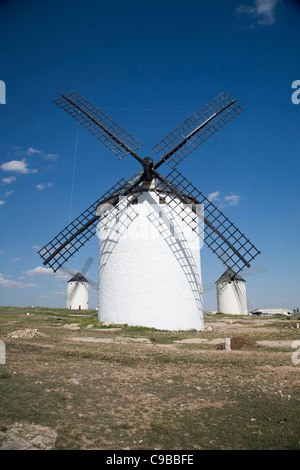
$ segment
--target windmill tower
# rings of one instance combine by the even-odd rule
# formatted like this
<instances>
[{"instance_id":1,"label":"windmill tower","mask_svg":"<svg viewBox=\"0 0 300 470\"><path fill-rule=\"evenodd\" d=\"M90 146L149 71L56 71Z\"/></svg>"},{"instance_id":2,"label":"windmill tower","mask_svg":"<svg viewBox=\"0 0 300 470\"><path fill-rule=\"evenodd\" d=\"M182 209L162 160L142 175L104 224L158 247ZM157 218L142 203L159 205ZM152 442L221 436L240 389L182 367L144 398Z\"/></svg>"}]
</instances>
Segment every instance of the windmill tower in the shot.
<instances>
[{"instance_id":1,"label":"windmill tower","mask_svg":"<svg viewBox=\"0 0 300 470\"><path fill-rule=\"evenodd\" d=\"M226 216L177 170L176 166L196 148L241 112L241 108L225 91L190 117L153 148L160 157L156 163L149 157L141 158L136 151L143 145L115 123L107 116L75 92L68 95L63 95L54 102L84 126L120 158L130 154L143 168L128 180L122 179L88 208L39 251L45 265L50 265L55 272L97 232L100 242L99 285L99 313L100 319L165 329L203 329L202 296L200 258L200 246L203 239L206 244L225 266L231 268L237 273L249 265L259 252L255 247ZM156 170L166 163L170 167L166 177Z\"/></svg>"},{"instance_id":2,"label":"windmill tower","mask_svg":"<svg viewBox=\"0 0 300 470\"><path fill-rule=\"evenodd\" d=\"M78 272L68 281L67 286L67 295L66 308L69 309L84 310L88 309L89 293L89 283L82 274Z\"/></svg>"},{"instance_id":3,"label":"windmill tower","mask_svg":"<svg viewBox=\"0 0 300 470\"><path fill-rule=\"evenodd\" d=\"M66 308L69 309L81 310L85 310L89 308L89 286L95 289L98 289L98 285L94 282L86 278L86 274L90 267L93 262L93 260L90 256L85 263L81 271L77 272L63 267L59 268L67 274L72 276L67 283L67 287Z\"/></svg>"},{"instance_id":4,"label":"windmill tower","mask_svg":"<svg viewBox=\"0 0 300 470\"><path fill-rule=\"evenodd\" d=\"M214 289L217 293L217 299L221 297L221 305L219 305L218 311L224 313L228 310L226 306L222 306L223 299L226 299L226 296L222 297L225 291L225 284L228 285L234 275L234 271L227 269L223 274L217 281L213 281L209 282L203 286L202 290L203 296ZM239 271L239 275L235 275L240 278L240 282L241 281L247 282L242 278L254 275L262 274L267 272L266 266L260 265L261 266L256 266ZM247 312L251 305L251 301L246 294L246 286L244 291L239 284L239 293L242 289L243 294L239 296L239 302L241 305L241 311ZM219 293L222 287L224 287L223 291Z\"/></svg>"},{"instance_id":5,"label":"windmill tower","mask_svg":"<svg viewBox=\"0 0 300 470\"><path fill-rule=\"evenodd\" d=\"M248 311L247 306L246 281L238 274L228 267L227 269L220 277L216 282L218 312L229 314L247 315Z\"/></svg>"},{"instance_id":6,"label":"windmill tower","mask_svg":"<svg viewBox=\"0 0 300 470\"><path fill-rule=\"evenodd\" d=\"M154 181L152 190L145 184L135 193L132 202L125 197L110 224L105 219L98 224L99 250L99 315L102 320L119 324L140 325L170 330L189 329L202 330L203 326L201 283L200 250L201 237L192 230L198 228L198 217L189 208L189 217L194 221L192 226L184 226L180 215L173 210L181 206L181 201L161 183ZM101 211L102 205L97 208Z\"/></svg>"}]
</instances>

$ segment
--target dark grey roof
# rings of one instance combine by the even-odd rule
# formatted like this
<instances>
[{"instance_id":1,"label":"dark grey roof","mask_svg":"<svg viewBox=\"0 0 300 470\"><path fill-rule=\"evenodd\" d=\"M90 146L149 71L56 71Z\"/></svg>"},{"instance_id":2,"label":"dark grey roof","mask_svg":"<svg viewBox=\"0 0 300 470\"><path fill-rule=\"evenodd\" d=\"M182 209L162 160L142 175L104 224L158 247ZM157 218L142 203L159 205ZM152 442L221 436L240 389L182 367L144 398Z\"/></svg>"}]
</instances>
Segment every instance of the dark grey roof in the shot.
<instances>
[{"instance_id":1,"label":"dark grey roof","mask_svg":"<svg viewBox=\"0 0 300 470\"><path fill-rule=\"evenodd\" d=\"M240 275L234 272L231 268L227 268L226 270L219 278L216 282L225 282L231 280L243 281L246 282Z\"/></svg>"},{"instance_id":2,"label":"dark grey roof","mask_svg":"<svg viewBox=\"0 0 300 470\"><path fill-rule=\"evenodd\" d=\"M68 282L84 282L88 283L87 279L79 272L75 274Z\"/></svg>"},{"instance_id":3,"label":"dark grey roof","mask_svg":"<svg viewBox=\"0 0 300 470\"><path fill-rule=\"evenodd\" d=\"M169 181L168 182L170 186L168 186L164 183L156 178L155 179L155 190L164 192L169 193L171 192L170 187L174 188L174 191L175 195L178 191L182 192L180 190ZM126 182L120 187L119 186L118 190L112 195L115 196L121 193L125 190L125 191L136 181L142 176L143 172L143 170L139 172ZM138 186L139 190L141 188L143 183L140 183ZM134 194L134 189L133 192Z\"/></svg>"}]
</instances>

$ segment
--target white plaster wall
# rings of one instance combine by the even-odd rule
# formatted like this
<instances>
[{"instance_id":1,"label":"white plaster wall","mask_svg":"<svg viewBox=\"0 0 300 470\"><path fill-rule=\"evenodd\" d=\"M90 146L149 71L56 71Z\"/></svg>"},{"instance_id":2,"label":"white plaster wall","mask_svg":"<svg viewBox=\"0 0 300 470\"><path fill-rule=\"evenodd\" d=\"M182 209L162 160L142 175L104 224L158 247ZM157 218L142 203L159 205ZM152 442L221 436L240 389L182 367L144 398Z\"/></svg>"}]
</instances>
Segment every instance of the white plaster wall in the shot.
<instances>
[{"instance_id":1,"label":"white plaster wall","mask_svg":"<svg viewBox=\"0 0 300 470\"><path fill-rule=\"evenodd\" d=\"M68 282L67 285L67 297L66 308L71 309L79 309L79 308L83 310L88 309L88 283ZM73 289L77 289L74 291L74 295L72 295Z\"/></svg>"},{"instance_id":2,"label":"white plaster wall","mask_svg":"<svg viewBox=\"0 0 300 470\"><path fill-rule=\"evenodd\" d=\"M121 211L113 210L110 214L111 222L104 225L100 222L98 226L99 246L99 306L98 314L101 321L108 321L121 324L137 325L170 330L204 329L203 320L201 286L200 243L199 235L191 230L166 204L159 204L157 195L152 191L139 195L137 205L128 204L127 197L119 204ZM179 206L176 202L177 211Z\"/></svg>"},{"instance_id":3,"label":"white plaster wall","mask_svg":"<svg viewBox=\"0 0 300 470\"><path fill-rule=\"evenodd\" d=\"M217 294L217 298L218 312L222 313L231 314L244 315L248 314L247 309L246 284L244 281L234 281L230 283L226 282L219 282L216 284Z\"/></svg>"}]
</instances>

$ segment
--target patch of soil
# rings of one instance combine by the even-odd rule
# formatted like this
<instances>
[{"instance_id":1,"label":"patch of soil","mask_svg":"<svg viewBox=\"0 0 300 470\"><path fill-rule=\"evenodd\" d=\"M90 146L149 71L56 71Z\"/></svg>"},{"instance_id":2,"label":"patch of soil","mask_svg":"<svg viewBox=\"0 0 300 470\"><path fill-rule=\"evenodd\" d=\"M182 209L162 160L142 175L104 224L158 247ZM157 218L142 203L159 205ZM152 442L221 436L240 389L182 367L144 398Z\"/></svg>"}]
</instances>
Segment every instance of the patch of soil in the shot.
<instances>
[{"instance_id":1,"label":"patch of soil","mask_svg":"<svg viewBox=\"0 0 300 470\"><path fill-rule=\"evenodd\" d=\"M245 338L241 337L233 337L230 342L231 346L231 350L249 349L258 348L259 346ZM225 343L221 342L223 343L218 343L215 347L215 349L220 350L226 349L225 348Z\"/></svg>"}]
</instances>

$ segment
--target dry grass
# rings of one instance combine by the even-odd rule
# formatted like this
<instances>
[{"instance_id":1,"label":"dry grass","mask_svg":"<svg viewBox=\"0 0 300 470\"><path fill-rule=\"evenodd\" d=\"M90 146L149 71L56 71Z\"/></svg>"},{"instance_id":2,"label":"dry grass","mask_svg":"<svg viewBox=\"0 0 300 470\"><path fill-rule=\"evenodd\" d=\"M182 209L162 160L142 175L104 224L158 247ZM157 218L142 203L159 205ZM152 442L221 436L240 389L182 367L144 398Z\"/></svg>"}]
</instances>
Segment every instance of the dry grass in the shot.
<instances>
[{"instance_id":1,"label":"dry grass","mask_svg":"<svg viewBox=\"0 0 300 470\"><path fill-rule=\"evenodd\" d=\"M300 410L299 405L300 365L293 364L291 357L294 350L289 347L252 347L257 341L268 340L290 341L299 339L299 329L287 327L294 323L284 318L261 319L250 317L232 319L227 316L206 316L206 324L211 324L214 330L199 332L163 332L152 329L123 327L104 331L91 310L74 318L67 310L2 308L0 310L1 337L6 343L6 365L0 365L1 430L4 430L15 422L40 424L55 429L58 434L55 449L279 449L299 449L300 431ZM239 339L240 348L228 353L216 347L212 340L229 336ZM24 328L36 329L45 335L28 338L13 338L7 334ZM173 343L186 338L207 339L199 344ZM131 339L143 338L149 341L137 342ZM83 340L94 337L98 342ZM102 338L113 342L99 342ZM72 340L79 337L82 341Z\"/></svg>"}]
</instances>

